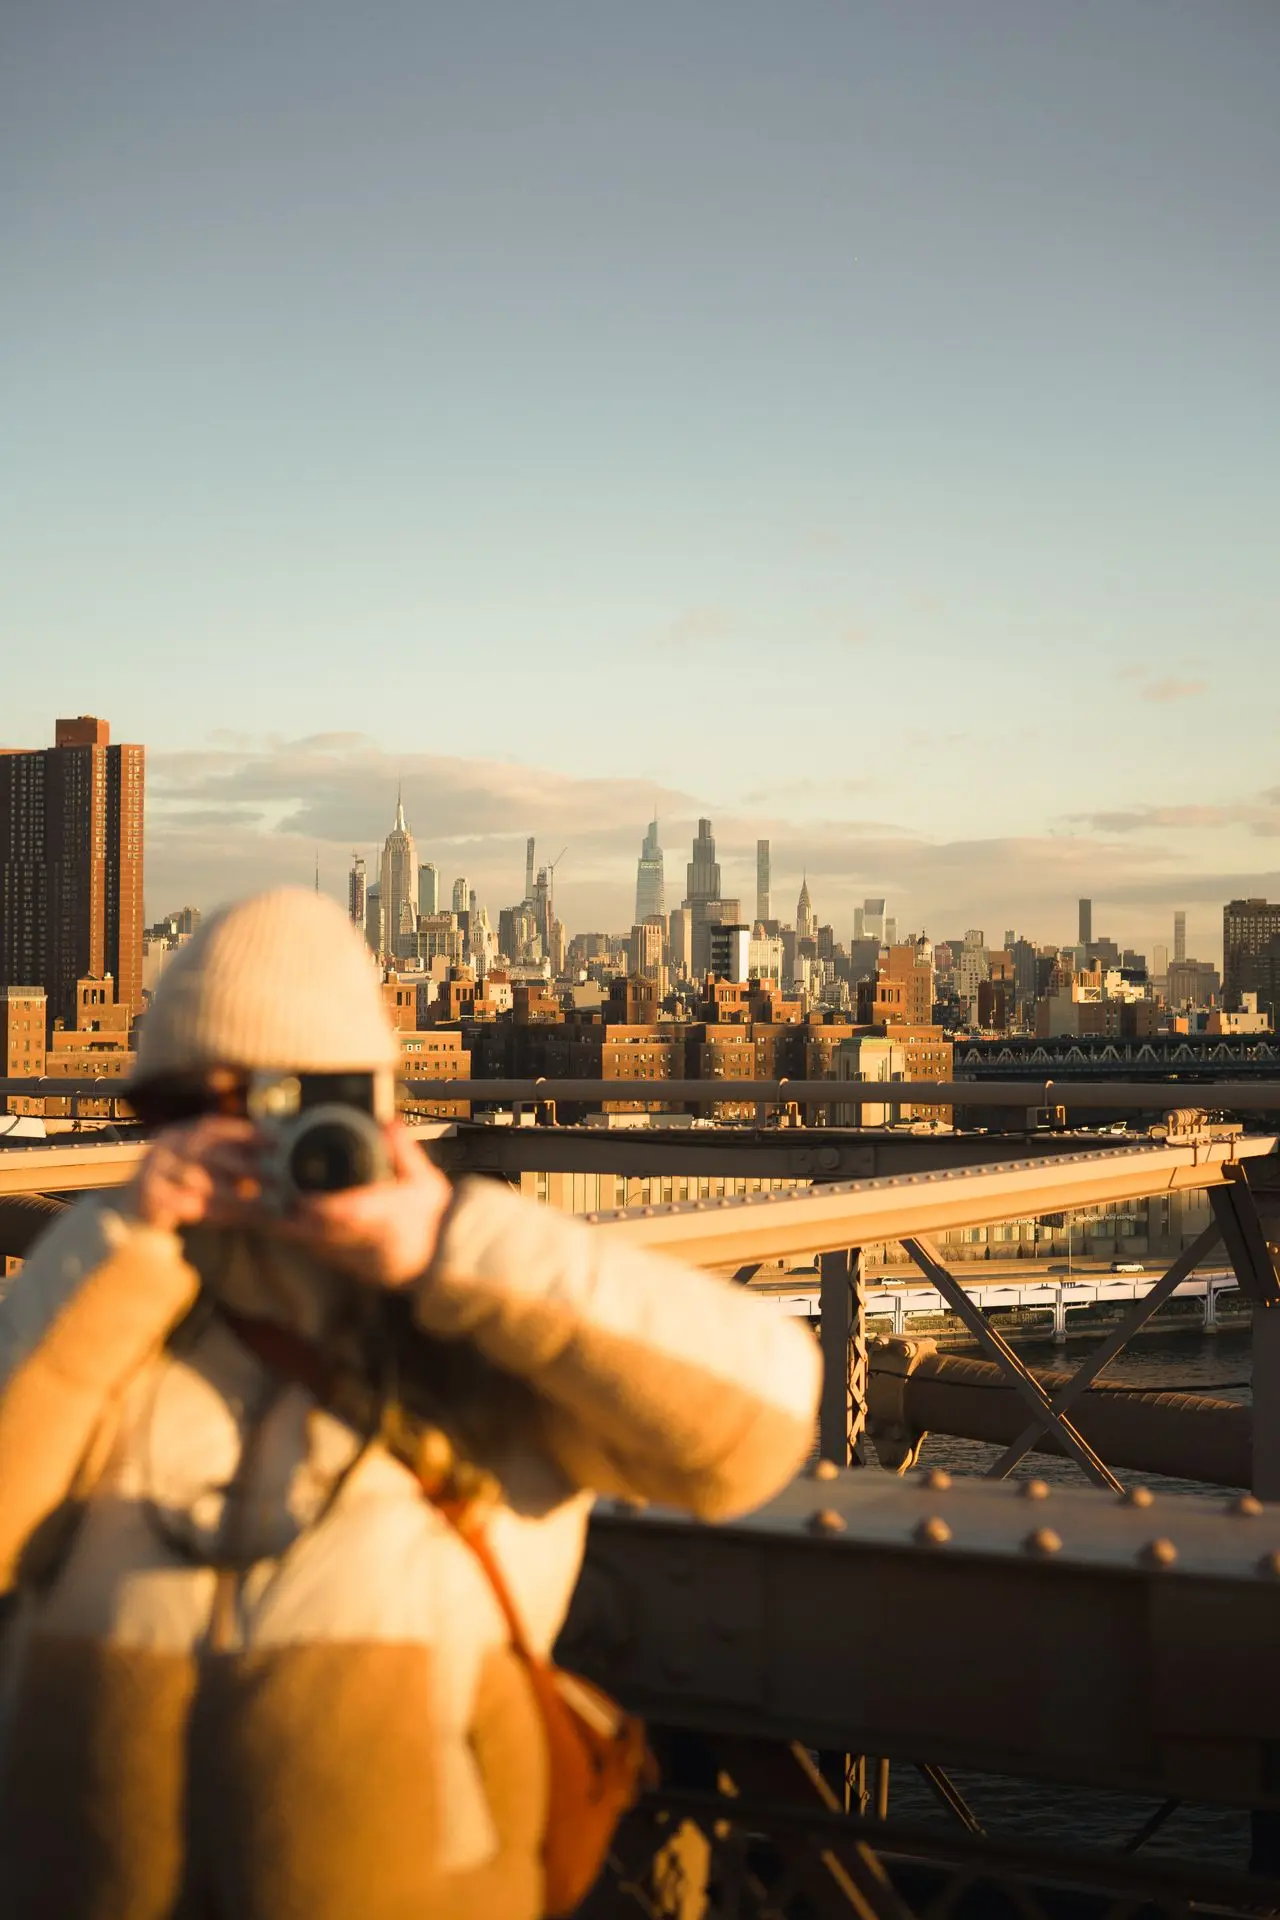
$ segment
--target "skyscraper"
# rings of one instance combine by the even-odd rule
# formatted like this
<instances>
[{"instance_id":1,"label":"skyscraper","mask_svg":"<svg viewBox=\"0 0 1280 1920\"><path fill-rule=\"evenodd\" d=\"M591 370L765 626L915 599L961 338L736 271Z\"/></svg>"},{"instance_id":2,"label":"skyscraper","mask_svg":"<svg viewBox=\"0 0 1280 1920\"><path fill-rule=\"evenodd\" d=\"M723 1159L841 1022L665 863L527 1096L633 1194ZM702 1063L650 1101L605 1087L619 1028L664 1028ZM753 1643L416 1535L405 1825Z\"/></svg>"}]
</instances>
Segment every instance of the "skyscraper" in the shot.
<instances>
[{"instance_id":1,"label":"skyscraper","mask_svg":"<svg viewBox=\"0 0 1280 1920\"><path fill-rule=\"evenodd\" d=\"M525 883L524 898L524 905L531 905L533 900L535 880L535 836L528 836L526 844Z\"/></svg>"},{"instance_id":2,"label":"skyscraper","mask_svg":"<svg viewBox=\"0 0 1280 1920\"><path fill-rule=\"evenodd\" d=\"M435 915L439 909L439 874L436 865L430 862L419 865L419 916Z\"/></svg>"},{"instance_id":3,"label":"skyscraper","mask_svg":"<svg viewBox=\"0 0 1280 1920\"><path fill-rule=\"evenodd\" d=\"M403 935L413 935L417 929L418 901L418 868L415 845L405 819L402 798L398 793L395 824L384 845L381 863L380 888L383 952L394 954L397 942Z\"/></svg>"},{"instance_id":4,"label":"skyscraper","mask_svg":"<svg viewBox=\"0 0 1280 1920\"><path fill-rule=\"evenodd\" d=\"M56 721L54 748L29 751L0 749L0 985L43 986L49 1017L75 1025L77 978L113 976L117 1003L138 1012L142 1004L144 749L139 745L110 746L109 724L90 715Z\"/></svg>"},{"instance_id":5,"label":"skyscraper","mask_svg":"<svg viewBox=\"0 0 1280 1920\"><path fill-rule=\"evenodd\" d=\"M656 817L650 824L644 839L637 869L635 924L641 924L649 919L665 915L665 895L663 851L658 838L658 824Z\"/></svg>"},{"instance_id":6,"label":"skyscraper","mask_svg":"<svg viewBox=\"0 0 1280 1920\"><path fill-rule=\"evenodd\" d=\"M1078 902L1078 943L1085 948L1092 943L1092 899L1082 898Z\"/></svg>"},{"instance_id":7,"label":"skyscraper","mask_svg":"<svg viewBox=\"0 0 1280 1920\"><path fill-rule=\"evenodd\" d=\"M876 939L883 944L885 935L885 898L866 898L863 903L862 936L868 939ZM855 936L856 934L856 915L855 917Z\"/></svg>"},{"instance_id":8,"label":"skyscraper","mask_svg":"<svg viewBox=\"0 0 1280 1920\"><path fill-rule=\"evenodd\" d=\"M802 879L802 886L798 899L796 914L796 934L798 938L813 938L816 934L816 915L812 907L806 876Z\"/></svg>"},{"instance_id":9,"label":"skyscraper","mask_svg":"<svg viewBox=\"0 0 1280 1920\"><path fill-rule=\"evenodd\" d=\"M469 909L470 889L466 877L459 877L454 880L452 891L452 911L456 914L466 913Z\"/></svg>"},{"instance_id":10,"label":"skyscraper","mask_svg":"<svg viewBox=\"0 0 1280 1920\"><path fill-rule=\"evenodd\" d=\"M755 918L757 922L768 921L771 917L771 906L770 841L766 839L757 839L757 874Z\"/></svg>"},{"instance_id":11,"label":"skyscraper","mask_svg":"<svg viewBox=\"0 0 1280 1920\"><path fill-rule=\"evenodd\" d=\"M380 884L375 883L367 888L366 901L365 936L367 945L375 955L381 956L385 945L385 928L382 910L382 897Z\"/></svg>"},{"instance_id":12,"label":"skyscraper","mask_svg":"<svg viewBox=\"0 0 1280 1920\"><path fill-rule=\"evenodd\" d=\"M685 903L691 911L691 971L696 978L705 975L709 961L708 924L726 917L721 904L721 870L715 856L715 845L710 819L701 818L698 824L698 833L692 845L692 857L687 867L687 890ZM736 905L730 918L737 919Z\"/></svg>"},{"instance_id":13,"label":"skyscraper","mask_svg":"<svg viewBox=\"0 0 1280 1920\"><path fill-rule=\"evenodd\" d=\"M362 855L353 849L352 864L349 875L349 918L363 933L366 921L367 889L366 862Z\"/></svg>"},{"instance_id":14,"label":"skyscraper","mask_svg":"<svg viewBox=\"0 0 1280 1920\"><path fill-rule=\"evenodd\" d=\"M692 845L692 856L687 868L687 903L693 907L698 902L721 898L721 870L716 858L715 841L712 832L712 822L702 817L698 824L698 833Z\"/></svg>"},{"instance_id":15,"label":"skyscraper","mask_svg":"<svg viewBox=\"0 0 1280 1920\"><path fill-rule=\"evenodd\" d=\"M1280 904L1254 898L1232 900L1223 910L1223 946L1224 960L1222 981L1225 1006L1233 1010L1238 1009L1242 992L1264 990L1268 1005L1270 1001L1270 963L1280 963ZM1177 920L1184 916L1175 916L1175 943L1177 939Z\"/></svg>"},{"instance_id":16,"label":"skyscraper","mask_svg":"<svg viewBox=\"0 0 1280 1920\"><path fill-rule=\"evenodd\" d=\"M1176 910L1174 916L1174 951L1173 955L1175 964L1180 964L1186 961L1186 915L1184 910Z\"/></svg>"}]
</instances>

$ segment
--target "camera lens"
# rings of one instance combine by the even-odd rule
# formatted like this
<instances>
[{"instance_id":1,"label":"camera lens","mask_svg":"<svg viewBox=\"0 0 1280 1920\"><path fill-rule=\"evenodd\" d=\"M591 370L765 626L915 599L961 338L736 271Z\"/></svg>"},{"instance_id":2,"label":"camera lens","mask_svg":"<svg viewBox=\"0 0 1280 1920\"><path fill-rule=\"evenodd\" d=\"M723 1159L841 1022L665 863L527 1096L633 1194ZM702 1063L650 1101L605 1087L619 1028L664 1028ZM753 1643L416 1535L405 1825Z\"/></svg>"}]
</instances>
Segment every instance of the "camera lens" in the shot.
<instances>
[{"instance_id":1,"label":"camera lens","mask_svg":"<svg viewBox=\"0 0 1280 1920\"><path fill-rule=\"evenodd\" d=\"M328 1192L366 1185L378 1178L381 1171L374 1144L363 1132L336 1119L327 1119L305 1128L295 1140L286 1158L288 1174L295 1188L303 1192Z\"/></svg>"}]
</instances>

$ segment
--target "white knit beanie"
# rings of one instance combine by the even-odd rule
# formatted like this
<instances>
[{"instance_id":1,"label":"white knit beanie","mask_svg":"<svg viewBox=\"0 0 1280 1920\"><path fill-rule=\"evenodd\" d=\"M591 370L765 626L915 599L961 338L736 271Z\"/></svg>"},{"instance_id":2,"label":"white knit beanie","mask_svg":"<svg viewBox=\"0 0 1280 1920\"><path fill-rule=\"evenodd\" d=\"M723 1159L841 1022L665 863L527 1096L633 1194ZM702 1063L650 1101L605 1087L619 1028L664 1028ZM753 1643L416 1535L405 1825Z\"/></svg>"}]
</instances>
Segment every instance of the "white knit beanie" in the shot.
<instances>
[{"instance_id":1,"label":"white knit beanie","mask_svg":"<svg viewBox=\"0 0 1280 1920\"><path fill-rule=\"evenodd\" d=\"M383 1003L377 975L366 943L338 905L323 896L297 887L269 891L219 911L203 924L162 973L140 1030L135 1082L221 1066L254 1070L319 1072L370 1071L399 1065L398 1044Z\"/></svg>"}]
</instances>

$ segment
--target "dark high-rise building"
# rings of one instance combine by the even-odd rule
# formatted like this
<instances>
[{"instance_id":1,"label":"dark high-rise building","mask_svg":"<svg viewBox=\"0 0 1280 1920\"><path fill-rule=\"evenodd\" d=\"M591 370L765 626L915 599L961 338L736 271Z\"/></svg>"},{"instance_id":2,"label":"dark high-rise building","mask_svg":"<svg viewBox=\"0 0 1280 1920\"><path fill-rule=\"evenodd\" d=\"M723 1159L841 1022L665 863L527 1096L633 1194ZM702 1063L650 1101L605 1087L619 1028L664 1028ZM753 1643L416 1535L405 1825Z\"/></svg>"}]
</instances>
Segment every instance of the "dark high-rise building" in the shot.
<instances>
[{"instance_id":1,"label":"dark high-rise building","mask_svg":"<svg viewBox=\"0 0 1280 1920\"><path fill-rule=\"evenodd\" d=\"M45 988L49 1019L76 1023L76 981L84 976L114 978L116 1004L142 1010L143 907L144 749L139 745L111 746L107 722L88 716L57 720L54 747L35 751L0 749L0 986L31 985Z\"/></svg>"},{"instance_id":2,"label":"dark high-rise building","mask_svg":"<svg viewBox=\"0 0 1280 1920\"><path fill-rule=\"evenodd\" d=\"M1227 1009L1238 1010L1243 992L1259 991L1261 1001L1271 996L1270 964L1273 955L1280 957L1280 904L1253 898L1231 901L1223 910L1223 999Z\"/></svg>"},{"instance_id":3,"label":"dark high-rise building","mask_svg":"<svg viewBox=\"0 0 1280 1920\"><path fill-rule=\"evenodd\" d=\"M1182 964L1187 959L1186 948L1186 915L1185 910L1176 910L1174 916L1174 930L1173 957L1176 963Z\"/></svg>"},{"instance_id":4,"label":"dark high-rise building","mask_svg":"<svg viewBox=\"0 0 1280 1920\"><path fill-rule=\"evenodd\" d=\"M770 841L766 839L757 839L757 869L756 922L767 922L771 917L771 874Z\"/></svg>"},{"instance_id":5,"label":"dark high-rise building","mask_svg":"<svg viewBox=\"0 0 1280 1920\"><path fill-rule=\"evenodd\" d=\"M1092 942L1092 904L1091 899L1081 898L1078 903L1078 941L1081 946L1087 948Z\"/></svg>"},{"instance_id":6,"label":"dark high-rise building","mask_svg":"<svg viewBox=\"0 0 1280 1920\"><path fill-rule=\"evenodd\" d=\"M349 874L349 918L364 933L367 905L367 880L365 859L357 851L353 851L352 864Z\"/></svg>"}]
</instances>

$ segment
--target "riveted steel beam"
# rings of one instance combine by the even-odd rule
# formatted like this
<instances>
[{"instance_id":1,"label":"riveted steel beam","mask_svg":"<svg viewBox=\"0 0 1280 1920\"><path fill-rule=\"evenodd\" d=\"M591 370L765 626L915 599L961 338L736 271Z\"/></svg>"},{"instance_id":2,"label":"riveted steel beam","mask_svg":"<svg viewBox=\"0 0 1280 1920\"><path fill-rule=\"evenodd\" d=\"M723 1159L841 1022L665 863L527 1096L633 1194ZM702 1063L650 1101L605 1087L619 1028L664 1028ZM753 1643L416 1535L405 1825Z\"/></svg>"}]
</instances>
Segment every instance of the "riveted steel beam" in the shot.
<instances>
[{"instance_id":1,"label":"riveted steel beam","mask_svg":"<svg viewBox=\"0 0 1280 1920\"><path fill-rule=\"evenodd\" d=\"M1182 1146L1150 1145L1063 1155L1051 1161L1023 1160L950 1172L936 1171L873 1180L831 1183L815 1188L604 1211L586 1216L599 1232L708 1266L738 1267L750 1260L817 1254L912 1237L929 1238L942 1231L1106 1203L1217 1187L1237 1160L1271 1153L1276 1143L1271 1135Z\"/></svg>"},{"instance_id":2,"label":"riveted steel beam","mask_svg":"<svg viewBox=\"0 0 1280 1920\"><path fill-rule=\"evenodd\" d=\"M75 1146L17 1147L0 1151L0 1194L67 1194L117 1187L130 1181L146 1148L143 1143L102 1143L87 1145L80 1141Z\"/></svg>"}]
</instances>

